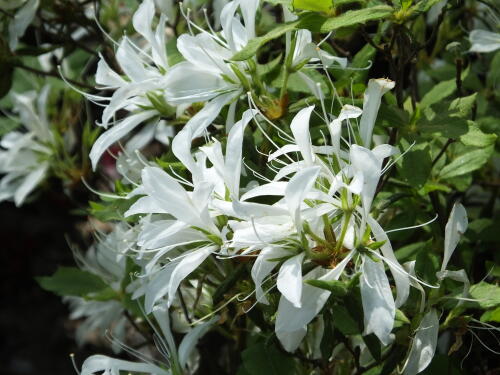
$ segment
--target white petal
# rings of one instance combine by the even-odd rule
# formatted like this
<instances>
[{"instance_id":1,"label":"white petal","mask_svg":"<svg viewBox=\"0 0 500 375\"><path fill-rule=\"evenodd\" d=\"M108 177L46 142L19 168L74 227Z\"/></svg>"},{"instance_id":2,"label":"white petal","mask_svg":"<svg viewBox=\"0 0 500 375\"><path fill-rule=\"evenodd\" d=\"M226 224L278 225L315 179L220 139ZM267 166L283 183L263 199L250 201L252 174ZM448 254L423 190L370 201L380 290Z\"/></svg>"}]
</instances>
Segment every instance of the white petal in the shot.
<instances>
[{"instance_id":1,"label":"white petal","mask_svg":"<svg viewBox=\"0 0 500 375\"><path fill-rule=\"evenodd\" d=\"M140 82L150 77L150 75L144 66L145 63L139 55L137 51L131 46L131 43L127 37L124 37L117 50L116 54L116 58L120 66L126 75L134 82Z\"/></svg>"},{"instance_id":2,"label":"white petal","mask_svg":"<svg viewBox=\"0 0 500 375\"><path fill-rule=\"evenodd\" d=\"M98 63L95 79L97 84L102 85L106 87L119 87L127 83L121 76L111 69L103 57L100 54L100 59Z\"/></svg>"},{"instance_id":3,"label":"white petal","mask_svg":"<svg viewBox=\"0 0 500 375\"><path fill-rule=\"evenodd\" d=\"M198 325L186 334L182 340L178 350L179 361L181 368L185 368L189 358L196 346L200 338L204 336L212 326L214 324L219 320L219 316L215 316L211 319L203 323Z\"/></svg>"},{"instance_id":4,"label":"white petal","mask_svg":"<svg viewBox=\"0 0 500 375\"><path fill-rule=\"evenodd\" d=\"M378 222L369 215L367 222L371 229L376 241L384 242L380 249L384 257L388 259L390 262L388 266L392 274L396 284L397 296L395 303L397 307L402 306L406 301L409 295L410 279L408 275L395 257L389 238Z\"/></svg>"},{"instance_id":5,"label":"white petal","mask_svg":"<svg viewBox=\"0 0 500 375\"><path fill-rule=\"evenodd\" d=\"M306 165L312 165L314 159L314 155L312 151L312 145L310 136L309 131L309 123L312 111L314 110L314 106L310 106L299 111L295 117L294 117L290 126L296 143L298 145Z\"/></svg>"},{"instance_id":6,"label":"white petal","mask_svg":"<svg viewBox=\"0 0 500 375\"><path fill-rule=\"evenodd\" d=\"M162 213L170 213L160 207L159 207L157 202L153 197L146 196L139 199L125 212L124 216L127 217L138 214Z\"/></svg>"},{"instance_id":7,"label":"white petal","mask_svg":"<svg viewBox=\"0 0 500 375\"><path fill-rule=\"evenodd\" d=\"M164 86L169 88L166 93L167 98L169 102L176 105L181 104L207 101L219 95L223 92L230 90L236 90L240 86L229 83L223 80L219 73L209 71L202 69L196 65L187 61L185 61L175 65L167 71L165 78Z\"/></svg>"},{"instance_id":8,"label":"white petal","mask_svg":"<svg viewBox=\"0 0 500 375\"><path fill-rule=\"evenodd\" d=\"M404 375L414 375L424 370L431 362L434 355L437 344L439 329L439 319L435 309L431 309L423 318L417 330L417 332L413 340L409 356L405 365Z\"/></svg>"},{"instance_id":9,"label":"white petal","mask_svg":"<svg viewBox=\"0 0 500 375\"><path fill-rule=\"evenodd\" d=\"M360 135L363 142L363 146L370 148L373 130L381 102L381 99L384 94L395 87L395 82L385 79L371 79L368 84L368 86L364 94L363 111L360 123Z\"/></svg>"},{"instance_id":10,"label":"white petal","mask_svg":"<svg viewBox=\"0 0 500 375\"><path fill-rule=\"evenodd\" d=\"M302 264L305 254L304 252L291 258L284 262L280 269L277 280L277 288L288 301L292 303L294 307L299 308L301 307L302 286Z\"/></svg>"},{"instance_id":11,"label":"white petal","mask_svg":"<svg viewBox=\"0 0 500 375\"><path fill-rule=\"evenodd\" d=\"M368 257L364 255L363 262L362 275L360 285L364 315L365 334L374 333L385 346L389 343L389 336L394 325L395 305L388 279L385 273L383 261L375 262Z\"/></svg>"},{"instance_id":12,"label":"white petal","mask_svg":"<svg viewBox=\"0 0 500 375\"><path fill-rule=\"evenodd\" d=\"M241 201L243 201L254 198L260 196L284 196L285 192L288 182L283 182L272 182L262 185L256 187L242 195Z\"/></svg>"},{"instance_id":13,"label":"white petal","mask_svg":"<svg viewBox=\"0 0 500 375\"><path fill-rule=\"evenodd\" d=\"M363 206L366 216L370 212L371 206L376 190L381 173L382 162L368 149L357 145L352 145L350 149L350 159L352 167L357 171L361 171L363 175L363 188L361 193Z\"/></svg>"},{"instance_id":14,"label":"white petal","mask_svg":"<svg viewBox=\"0 0 500 375\"><path fill-rule=\"evenodd\" d=\"M168 285L168 305L171 305L175 297L176 292L180 284L186 277L200 266L203 262L212 252L216 250L216 247L212 246L208 246L208 247L197 249L193 251L187 255L184 255L182 259L173 271Z\"/></svg>"},{"instance_id":15,"label":"white petal","mask_svg":"<svg viewBox=\"0 0 500 375\"><path fill-rule=\"evenodd\" d=\"M485 53L494 51L500 48L500 33L497 33L484 30L473 30L469 35L469 39L472 45L469 51L472 52Z\"/></svg>"},{"instance_id":16,"label":"white petal","mask_svg":"<svg viewBox=\"0 0 500 375\"><path fill-rule=\"evenodd\" d=\"M234 99L240 93L230 92L228 93L219 95L206 104L204 108L201 110L186 123L185 127L190 127L192 134L193 138L199 137L203 132L212 122L219 114L223 107Z\"/></svg>"},{"instance_id":17,"label":"white petal","mask_svg":"<svg viewBox=\"0 0 500 375\"><path fill-rule=\"evenodd\" d=\"M91 160L93 169L95 170L98 162L104 152L112 145L120 139L125 136L141 123L157 115L157 111L151 110L138 113L130 116L126 118L119 123L115 125L110 129L101 134L94 144L90 152L89 157Z\"/></svg>"},{"instance_id":18,"label":"white petal","mask_svg":"<svg viewBox=\"0 0 500 375\"><path fill-rule=\"evenodd\" d=\"M38 0L29 0L20 10L15 13L13 20L9 24L9 46L11 50L15 50L17 46L19 38L23 36L26 30L33 20L36 14L40 1Z\"/></svg>"},{"instance_id":19,"label":"white petal","mask_svg":"<svg viewBox=\"0 0 500 375\"><path fill-rule=\"evenodd\" d=\"M198 205L195 204L181 185L172 177L161 169L154 167L147 167L143 169L142 176L144 188L148 195L157 201L160 208L168 212L178 219L188 224L200 227L216 233L219 232L209 217L202 215L209 202L197 202Z\"/></svg>"},{"instance_id":20,"label":"white petal","mask_svg":"<svg viewBox=\"0 0 500 375\"><path fill-rule=\"evenodd\" d=\"M193 175L193 179L199 176L199 171L197 166L193 158L191 151L192 133L190 127L184 127L174 138L172 141L172 152L177 158Z\"/></svg>"},{"instance_id":21,"label":"white petal","mask_svg":"<svg viewBox=\"0 0 500 375\"><path fill-rule=\"evenodd\" d=\"M300 149L298 145L294 144L287 144L285 145L269 155L268 160L269 161L271 161L281 156L292 152L296 152L300 151Z\"/></svg>"},{"instance_id":22,"label":"white petal","mask_svg":"<svg viewBox=\"0 0 500 375\"><path fill-rule=\"evenodd\" d=\"M144 307L147 314L151 313L156 302L166 295L168 292L170 279L176 263L171 263L161 270L157 272L154 276L152 280L147 283L145 296Z\"/></svg>"},{"instance_id":23,"label":"white petal","mask_svg":"<svg viewBox=\"0 0 500 375\"><path fill-rule=\"evenodd\" d=\"M321 310L331 294L329 291L304 284L303 286L301 302L301 308L294 307L287 299L282 296L279 303L275 327L276 335L286 350L292 353L299 346L301 341L307 332L307 325ZM320 267L316 268L304 276L304 280L313 279L317 279L326 281L337 280L342 273L345 267L352 258L354 252L350 252L335 268L325 273Z\"/></svg>"},{"instance_id":24,"label":"white petal","mask_svg":"<svg viewBox=\"0 0 500 375\"><path fill-rule=\"evenodd\" d=\"M301 226L300 209L302 202L307 194L312 188L315 183L321 167L311 167L299 171L292 177L287 186L285 192L285 199L289 210L299 231L302 230Z\"/></svg>"},{"instance_id":25,"label":"white petal","mask_svg":"<svg viewBox=\"0 0 500 375\"><path fill-rule=\"evenodd\" d=\"M48 168L48 163L43 163L36 169L31 172L26 176L21 184L17 189L14 195L14 201L17 207L21 206L26 198L40 182L45 176L46 172Z\"/></svg>"},{"instance_id":26,"label":"white petal","mask_svg":"<svg viewBox=\"0 0 500 375\"><path fill-rule=\"evenodd\" d=\"M243 113L242 119L235 124L231 129L228 135L226 150L225 165L224 177L227 186L233 197L237 199L239 196L239 190L242 159L242 147L244 132L246 127L256 114L257 110L248 110Z\"/></svg>"},{"instance_id":27,"label":"white petal","mask_svg":"<svg viewBox=\"0 0 500 375\"><path fill-rule=\"evenodd\" d=\"M255 38L255 19L257 11L259 7L259 0L244 0L240 2L240 7L243 17L245 25L245 29L247 33L247 39L250 40Z\"/></svg>"},{"instance_id":28,"label":"white petal","mask_svg":"<svg viewBox=\"0 0 500 375\"><path fill-rule=\"evenodd\" d=\"M466 210L462 204L455 203L450 214L450 216L445 228L445 232L444 253L442 266L441 271L445 270L450 259L455 249L458 244L461 235L464 234L468 226L468 221L467 214Z\"/></svg>"},{"instance_id":29,"label":"white petal","mask_svg":"<svg viewBox=\"0 0 500 375\"><path fill-rule=\"evenodd\" d=\"M282 257L289 254L289 252L285 250L275 246L265 246L261 251L259 255L252 266L251 275L253 282L254 280L256 295L256 300L262 303L267 304L269 303L266 297L262 288L262 283L267 276L268 276L278 263L277 261L271 261L269 260Z\"/></svg>"},{"instance_id":30,"label":"white petal","mask_svg":"<svg viewBox=\"0 0 500 375\"><path fill-rule=\"evenodd\" d=\"M180 36L177 41L177 47L179 51L187 61L208 72L219 74L228 74L231 78L234 74L226 65L225 60L229 60L231 57L231 52L219 44L207 33L201 33L194 36L184 34Z\"/></svg>"},{"instance_id":31,"label":"white petal","mask_svg":"<svg viewBox=\"0 0 500 375\"><path fill-rule=\"evenodd\" d=\"M91 375L104 372L107 375L119 375L122 371L127 373L131 372L144 373L152 375L169 375L170 372L152 364L146 363L139 363L116 359L101 355L95 355L86 359L82 365L81 375Z\"/></svg>"}]
</instances>

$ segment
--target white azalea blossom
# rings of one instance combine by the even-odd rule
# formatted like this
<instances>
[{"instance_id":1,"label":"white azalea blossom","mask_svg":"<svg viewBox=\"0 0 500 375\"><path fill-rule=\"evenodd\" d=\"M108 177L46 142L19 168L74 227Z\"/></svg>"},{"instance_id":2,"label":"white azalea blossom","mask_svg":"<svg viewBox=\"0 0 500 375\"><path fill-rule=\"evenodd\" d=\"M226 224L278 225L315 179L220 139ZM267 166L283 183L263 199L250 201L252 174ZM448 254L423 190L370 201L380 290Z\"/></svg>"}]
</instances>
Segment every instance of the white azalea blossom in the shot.
<instances>
[{"instance_id":1,"label":"white azalea blossom","mask_svg":"<svg viewBox=\"0 0 500 375\"><path fill-rule=\"evenodd\" d=\"M0 142L0 174L4 175L0 181L0 201L13 200L17 206L21 206L28 197L43 180L47 176L49 169L49 160L53 152L52 146L53 137L46 111L48 97L50 90L49 86L45 86L38 95L35 91L19 94L13 94L14 111L19 117L16 121L20 122L27 132L22 132L14 130L4 135Z\"/></svg>"},{"instance_id":2,"label":"white azalea blossom","mask_svg":"<svg viewBox=\"0 0 500 375\"><path fill-rule=\"evenodd\" d=\"M119 44L116 54L117 63L125 75L125 78L113 70L102 56L99 61L95 79L100 88L107 90L115 90L111 98L95 95L86 95L89 99L105 106L100 125L105 128L112 124L112 128L104 132L95 143L90 153L90 157L94 170L100 158L107 149L116 142L129 134L141 124L148 123L131 142L130 148L136 149L141 148L155 138L160 114L151 102L152 98L163 103L164 108L170 110L165 98L165 74L169 67L166 49L166 36L165 32L167 17L162 13L155 29L153 25L155 10L154 0L145 0L139 7L133 17L133 26L143 39L145 45L140 48L128 37L124 37ZM123 109L129 110L131 114L121 120L114 120L117 112ZM152 108L146 111L136 111L145 107ZM164 142L165 138L156 138Z\"/></svg>"},{"instance_id":3,"label":"white azalea blossom","mask_svg":"<svg viewBox=\"0 0 500 375\"><path fill-rule=\"evenodd\" d=\"M167 92L167 98L169 102L179 105L207 101L208 103L186 125L191 131L192 138L198 137L217 116L225 105L229 104L241 95L244 91L249 89L245 82L251 81L251 76L246 72L248 68L247 63L230 63L229 60L247 44L249 40L255 37L255 18L260 0L234 0L225 5L220 14L220 21L222 29L220 36L204 31L194 35L183 34L178 38L177 47L186 61L177 64L168 71L166 78L166 85L170 88ZM243 16L243 25L236 15L238 8Z\"/></svg>"},{"instance_id":4,"label":"white azalea blossom","mask_svg":"<svg viewBox=\"0 0 500 375\"><path fill-rule=\"evenodd\" d=\"M117 359L101 355L95 355L86 359L82 365L80 375L91 375L103 372L110 375L119 375L122 371L127 373L157 375L171 375L192 374L197 370L190 360L196 353L196 346L198 342L217 321L219 317L215 317L208 321L198 325L188 332L177 348L171 329L170 324L169 311L163 306L157 306L153 312L154 317L160 328L158 339L158 350L164 357L164 363L152 358L148 359L141 356L142 362L134 362Z\"/></svg>"}]
</instances>

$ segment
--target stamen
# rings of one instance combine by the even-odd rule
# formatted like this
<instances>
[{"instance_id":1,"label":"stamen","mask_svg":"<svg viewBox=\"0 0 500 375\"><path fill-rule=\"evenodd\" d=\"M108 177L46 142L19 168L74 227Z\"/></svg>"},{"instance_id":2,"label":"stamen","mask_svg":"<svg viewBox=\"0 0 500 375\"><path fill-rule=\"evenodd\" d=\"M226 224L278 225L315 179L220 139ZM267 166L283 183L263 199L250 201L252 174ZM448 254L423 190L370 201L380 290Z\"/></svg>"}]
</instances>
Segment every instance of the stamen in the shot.
<instances>
[{"instance_id":1,"label":"stamen","mask_svg":"<svg viewBox=\"0 0 500 375\"><path fill-rule=\"evenodd\" d=\"M99 196L112 199L127 199L127 197L126 196L122 196L111 194L100 192L92 188L86 181L84 176L82 176L81 179L85 187L93 193Z\"/></svg>"},{"instance_id":2,"label":"stamen","mask_svg":"<svg viewBox=\"0 0 500 375\"><path fill-rule=\"evenodd\" d=\"M74 369L77 374L80 375L80 372L77 366L75 359L75 355L74 353L70 353L70 355L69 355Z\"/></svg>"},{"instance_id":3,"label":"stamen","mask_svg":"<svg viewBox=\"0 0 500 375\"><path fill-rule=\"evenodd\" d=\"M438 214L436 214L434 218L422 224L411 226L394 229L386 231L385 232L386 234L389 233L406 230L413 229L425 226L430 224L435 221L438 217Z\"/></svg>"}]
</instances>

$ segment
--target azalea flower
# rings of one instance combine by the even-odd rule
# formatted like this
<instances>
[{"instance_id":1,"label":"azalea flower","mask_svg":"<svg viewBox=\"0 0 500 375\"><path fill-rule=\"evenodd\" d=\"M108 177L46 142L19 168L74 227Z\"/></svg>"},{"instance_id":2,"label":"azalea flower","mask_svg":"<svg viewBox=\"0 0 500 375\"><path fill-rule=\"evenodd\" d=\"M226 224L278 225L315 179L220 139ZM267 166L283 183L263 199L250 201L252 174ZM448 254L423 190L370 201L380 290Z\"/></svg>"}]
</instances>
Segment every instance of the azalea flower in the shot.
<instances>
[{"instance_id":1,"label":"azalea flower","mask_svg":"<svg viewBox=\"0 0 500 375\"><path fill-rule=\"evenodd\" d=\"M151 219L147 218L143 221L138 240L138 246L145 252L154 254L145 269L151 280L145 290L146 312L151 311L155 303L167 294L169 306L173 303L177 289L181 282L186 277L205 261L211 254L220 249L224 241L224 229L219 226L217 219L225 209L223 203L227 190L231 197L238 197L241 166L243 133L254 112L246 111L242 120L235 124L228 135L227 156L223 157L220 143L215 142L210 146L204 146L193 159L190 149L190 128L185 128L175 138L172 147L174 154L181 160L191 173L193 182L188 184L192 191L186 190L182 185L187 181L179 180L156 167L145 167L142 172L142 184L134 191L133 195L143 195L130 208L125 215L144 214L152 215ZM161 268L158 263L167 255L173 258ZM186 245L196 246L193 250L179 251ZM212 162L213 167L207 168L207 160Z\"/></svg>"},{"instance_id":2,"label":"azalea flower","mask_svg":"<svg viewBox=\"0 0 500 375\"><path fill-rule=\"evenodd\" d=\"M14 105L14 112L20 116L18 120L27 131L23 132L15 130L6 134L0 142L0 174L4 175L0 181L0 201L12 200L20 207L41 181L47 176L49 169L49 160L53 151L51 147L53 139L46 112L46 107L50 88L46 85L39 94L33 91L22 94L13 93L12 98Z\"/></svg>"},{"instance_id":3,"label":"azalea flower","mask_svg":"<svg viewBox=\"0 0 500 375\"><path fill-rule=\"evenodd\" d=\"M312 146L308 128L313 106L299 111L291 125L294 143L285 145L268 157L272 160L298 152L301 157L298 161L281 159L282 168L277 170L273 181L250 190L242 196L241 201L264 195L284 196L270 207L272 211L255 210L247 215L246 221L228 221L234 233L230 246L235 249L245 249L243 254L261 249L252 270L252 277L256 285L256 296L259 301L267 303L261 283L273 271L279 260L283 260L278 273L276 285L282 295L277 317L276 332L285 349L295 351L306 332L306 326L322 308L329 295L328 291L315 291L313 298L309 298L313 287L309 287L305 296L303 281L313 277L328 280L338 278L352 257L359 255L362 260L361 292L365 314L365 334L375 333L384 345L388 344L393 326L396 307L405 303L409 293L409 276L396 259L386 234L370 213L376 188L383 171L383 160L394 153L394 149L387 145L380 145L371 150L355 144L350 145L349 153L339 151L339 146ZM395 279L398 292L395 302L382 262L376 262L364 253L355 250L369 245L361 242L368 224L371 230L374 240L381 243L380 250L367 250L387 264ZM359 116L362 112L350 107L344 107L332 132L334 140L341 133L336 129L343 120ZM302 264L307 261L329 263L331 273L319 267L302 277ZM329 219L339 215L341 219L330 228ZM336 171L333 163L327 163L324 159L334 156L337 161ZM367 111L378 111L378 107L367 104ZM239 201L235 211L245 212ZM380 97L370 96L369 100L380 102ZM282 180L294 172L289 181ZM310 311L305 316L299 312ZM321 249L315 253L312 249Z\"/></svg>"},{"instance_id":4,"label":"azalea flower","mask_svg":"<svg viewBox=\"0 0 500 375\"><path fill-rule=\"evenodd\" d=\"M133 139L128 147L129 150L140 149L150 142L154 138L166 143L165 135L165 122L159 127L159 115L166 115L159 110L175 113L175 109L165 102L165 73L169 68L166 49L166 35L165 30L167 18L162 13L155 30L152 26L155 14L155 6L153 0L145 0L140 5L133 17L133 25L135 29L143 38L145 42L143 46L139 47L128 37L124 37L120 43L116 55L117 62L126 77L123 77L112 69L101 55L96 74L96 82L102 90L115 90L110 98L103 96L85 94L88 99L97 103L106 103L104 109L100 126L106 128L110 125L114 126L102 134L94 144L90 153L90 157L94 170L103 153L113 144L130 133L140 124L148 123ZM118 110L126 109L132 113L120 121L112 121Z\"/></svg>"},{"instance_id":5,"label":"azalea flower","mask_svg":"<svg viewBox=\"0 0 500 375\"><path fill-rule=\"evenodd\" d=\"M120 222L112 232L99 239L95 245L88 249L85 255L74 250L75 258L81 269L97 276L104 281L110 290L118 294L122 293L121 284L126 276L126 254L136 241L136 232ZM79 345L83 345L93 333L104 335L108 330L117 340L121 341L125 339L128 323L122 303L114 299L101 301L88 298L67 296L63 299L69 303L71 312L69 318L75 320L84 319L78 326L76 332L76 340ZM121 348L115 341L112 346L114 352L119 352Z\"/></svg>"},{"instance_id":6,"label":"azalea flower","mask_svg":"<svg viewBox=\"0 0 500 375\"><path fill-rule=\"evenodd\" d=\"M175 375L194 374L197 369L196 352L196 346L200 338L204 336L212 326L220 319L216 316L210 320L194 327L186 334L177 348L170 326L170 321L168 309L164 306L157 306L153 311L154 318L160 329L155 328L151 322L150 323L155 331L158 344L158 350L163 357L163 362L132 352L132 354L140 358L143 362L134 362L117 359L101 355L95 355L86 359L82 365L80 375L90 375L103 372L110 375L119 375L123 372L134 374L167 375Z\"/></svg>"},{"instance_id":7,"label":"azalea flower","mask_svg":"<svg viewBox=\"0 0 500 375\"><path fill-rule=\"evenodd\" d=\"M404 366L404 375L414 375L424 371L432 361L437 345L439 330L439 317L435 308L430 308L423 317L417 329L411 345L410 351ZM464 289L463 296L466 297L468 292L469 282L464 270L454 271L446 270L449 261L453 253L457 246L461 236L465 233L468 225L467 213L463 205L455 203L450 214L450 216L445 228L444 254L441 269L437 274L438 279L440 282L447 277L460 282L464 283ZM425 299L425 292L421 290L424 295ZM422 304L421 308L425 307Z\"/></svg>"},{"instance_id":8,"label":"azalea flower","mask_svg":"<svg viewBox=\"0 0 500 375\"><path fill-rule=\"evenodd\" d=\"M167 100L174 105L191 104L199 102L208 102L196 115L192 117L186 125L190 130L193 138L199 137L206 128L217 116L224 106L232 102L244 92L250 89L251 76L247 72L249 68L246 62L230 62L231 57L245 46L255 35L255 18L260 0L234 0L225 5L221 12L220 19L222 31L219 35L201 30L199 34L194 35L182 34L177 41L177 48L186 60L172 67L166 75L166 84L169 89L167 93ZM242 13L244 25L236 15L238 8ZM187 18L189 24L197 28L191 21Z\"/></svg>"}]
</instances>

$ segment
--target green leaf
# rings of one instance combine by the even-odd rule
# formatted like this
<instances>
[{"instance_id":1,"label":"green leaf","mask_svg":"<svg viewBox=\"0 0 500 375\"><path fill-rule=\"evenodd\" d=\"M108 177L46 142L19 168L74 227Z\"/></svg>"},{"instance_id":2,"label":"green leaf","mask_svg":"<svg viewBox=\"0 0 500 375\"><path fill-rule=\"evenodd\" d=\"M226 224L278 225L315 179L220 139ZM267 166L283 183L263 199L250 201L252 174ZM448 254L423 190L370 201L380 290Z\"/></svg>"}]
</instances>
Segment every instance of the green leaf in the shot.
<instances>
[{"instance_id":1,"label":"green leaf","mask_svg":"<svg viewBox=\"0 0 500 375\"><path fill-rule=\"evenodd\" d=\"M242 352L242 364L247 374L252 375L286 375L295 374L295 364L293 358L281 352L273 345L267 345L262 341L250 346Z\"/></svg>"},{"instance_id":2,"label":"green leaf","mask_svg":"<svg viewBox=\"0 0 500 375\"><path fill-rule=\"evenodd\" d=\"M339 305L333 305L331 309L333 317L333 323L334 327L338 329L345 336L361 334L362 328L359 323L355 320L349 312L346 307Z\"/></svg>"},{"instance_id":3,"label":"green leaf","mask_svg":"<svg viewBox=\"0 0 500 375\"><path fill-rule=\"evenodd\" d=\"M341 28L353 26L360 24L364 24L368 22L383 19L388 17L393 13L393 8L387 5L377 5L377 6L356 10L348 11L338 16L329 18L323 17L318 14L303 19L299 26L302 28L306 28L315 32L327 33Z\"/></svg>"},{"instance_id":4,"label":"green leaf","mask_svg":"<svg viewBox=\"0 0 500 375\"><path fill-rule=\"evenodd\" d=\"M422 242L418 242L412 243L400 248L399 249L395 251L395 255L398 261L402 263L412 259L416 254L427 246L427 242L423 241Z\"/></svg>"},{"instance_id":5,"label":"green leaf","mask_svg":"<svg viewBox=\"0 0 500 375\"><path fill-rule=\"evenodd\" d=\"M404 155L402 163L401 172L404 181L413 186L414 188L419 189L424 186L430 174L432 167L432 159L430 153L430 147L426 142L415 146L408 152Z\"/></svg>"},{"instance_id":6,"label":"green leaf","mask_svg":"<svg viewBox=\"0 0 500 375\"><path fill-rule=\"evenodd\" d=\"M408 112L395 106L389 105L382 103L382 104L377 115L376 125L381 125L385 127L403 127L408 125L410 118Z\"/></svg>"},{"instance_id":7,"label":"green leaf","mask_svg":"<svg viewBox=\"0 0 500 375\"><path fill-rule=\"evenodd\" d=\"M323 33L329 32L340 28L359 24L363 24L369 21L381 19L388 17L393 11L392 7L385 5L381 5L358 10L349 11L339 16L332 18L327 18L315 13L307 13L301 16L297 20L280 25L264 35L250 40L246 46L232 57L231 60L236 61L243 61L248 59L255 55L260 47L272 40L277 38L283 35L287 32L297 29L307 29Z\"/></svg>"},{"instance_id":8,"label":"green leaf","mask_svg":"<svg viewBox=\"0 0 500 375\"><path fill-rule=\"evenodd\" d=\"M184 61L184 58L177 48L177 40L176 38L172 38L167 42L166 49L167 47L167 52L168 62L169 66L172 66L180 62Z\"/></svg>"},{"instance_id":9,"label":"green leaf","mask_svg":"<svg viewBox=\"0 0 500 375\"><path fill-rule=\"evenodd\" d=\"M139 197L135 197L131 199L116 199L106 200L104 199L100 202L89 202L90 209L89 212L91 215L102 221L107 222L116 220L133 221L135 220L133 216L125 218L123 215L138 198Z\"/></svg>"},{"instance_id":10,"label":"green leaf","mask_svg":"<svg viewBox=\"0 0 500 375\"><path fill-rule=\"evenodd\" d=\"M278 26L263 36L255 38L249 41L247 45L240 51L233 56L230 60L237 61L243 61L248 59L254 56L260 47L272 40L277 38L288 32L293 30L300 24L301 20L300 19L292 22L285 23Z\"/></svg>"},{"instance_id":11,"label":"green leaf","mask_svg":"<svg viewBox=\"0 0 500 375\"><path fill-rule=\"evenodd\" d=\"M435 103L439 102L454 93L456 89L456 83L454 79L446 81L443 81L434 86L421 100L420 105L423 108L430 106Z\"/></svg>"},{"instance_id":12,"label":"green leaf","mask_svg":"<svg viewBox=\"0 0 500 375\"><path fill-rule=\"evenodd\" d=\"M459 156L446 166L440 171L439 176L442 179L448 179L454 177L461 176L479 169L488 161L491 156L493 152L493 147L488 147L481 149L471 151Z\"/></svg>"},{"instance_id":13,"label":"green leaf","mask_svg":"<svg viewBox=\"0 0 500 375\"><path fill-rule=\"evenodd\" d=\"M370 353L375 360L378 361L381 359L381 354L382 350L381 348L381 344L379 340L376 335L372 333L372 334L365 336L362 337Z\"/></svg>"},{"instance_id":14,"label":"green leaf","mask_svg":"<svg viewBox=\"0 0 500 375\"><path fill-rule=\"evenodd\" d=\"M488 86L492 88L498 87L500 80L500 51L498 51L494 56L490 64L490 71L488 72L487 79Z\"/></svg>"},{"instance_id":15,"label":"green leaf","mask_svg":"<svg viewBox=\"0 0 500 375\"><path fill-rule=\"evenodd\" d=\"M482 315L480 318L481 322L493 322L500 323L500 307L497 307L497 308L493 310L489 310L482 314Z\"/></svg>"},{"instance_id":16,"label":"green leaf","mask_svg":"<svg viewBox=\"0 0 500 375\"><path fill-rule=\"evenodd\" d=\"M295 9L315 11L318 12L323 12L328 13L332 8L332 0L292 0L292 4Z\"/></svg>"},{"instance_id":17,"label":"green leaf","mask_svg":"<svg viewBox=\"0 0 500 375\"><path fill-rule=\"evenodd\" d=\"M497 136L496 134L490 134L484 133L474 121L468 121L469 126L469 130L465 135L460 136L460 140L463 144L467 146L480 147L480 148L487 147L492 145L496 142Z\"/></svg>"},{"instance_id":18,"label":"green leaf","mask_svg":"<svg viewBox=\"0 0 500 375\"><path fill-rule=\"evenodd\" d=\"M108 286L97 276L91 273L75 267L59 267L57 271L52 276L38 277L36 279L40 286L44 289L52 292L61 296L78 296L82 297L92 293L100 292Z\"/></svg>"},{"instance_id":19,"label":"green leaf","mask_svg":"<svg viewBox=\"0 0 500 375\"><path fill-rule=\"evenodd\" d=\"M484 282L479 283L474 285L470 287L469 293L472 299L476 299L473 304L478 306L483 309L489 309L496 308L500 306L500 287L495 285Z\"/></svg>"},{"instance_id":20,"label":"green leaf","mask_svg":"<svg viewBox=\"0 0 500 375\"><path fill-rule=\"evenodd\" d=\"M343 282L336 280L327 281L317 280L306 280L306 283L312 286L330 291L334 296L338 297L342 297L347 295L348 294L348 290L346 286L345 286Z\"/></svg>"},{"instance_id":21,"label":"green leaf","mask_svg":"<svg viewBox=\"0 0 500 375\"><path fill-rule=\"evenodd\" d=\"M449 106L449 111L452 112L460 117L469 118L471 114L473 108L476 102L477 92L469 96L457 98L452 101Z\"/></svg>"},{"instance_id":22,"label":"green leaf","mask_svg":"<svg viewBox=\"0 0 500 375\"><path fill-rule=\"evenodd\" d=\"M425 119L425 117L420 119L418 126L418 130L425 134L436 134L448 138L456 139L467 132L468 128L467 124L467 120L457 117L451 117L445 114L440 114L435 116L430 120Z\"/></svg>"},{"instance_id":23,"label":"green leaf","mask_svg":"<svg viewBox=\"0 0 500 375\"><path fill-rule=\"evenodd\" d=\"M282 54L281 54L269 62L265 64L257 64L257 72L260 77L262 77L274 71L280 64L282 58Z\"/></svg>"},{"instance_id":24,"label":"green leaf","mask_svg":"<svg viewBox=\"0 0 500 375\"><path fill-rule=\"evenodd\" d=\"M423 0L421 1L420 1L412 7L410 9L411 12L420 12L418 13L426 12L433 6L443 0Z\"/></svg>"},{"instance_id":25,"label":"green leaf","mask_svg":"<svg viewBox=\"0 0 500 375\"><path fill-rule=\"evenodd\" d=\"M6 134L14 130L20 126L21 124L22 123L18 122L6 117L0 117L0 137L2 137Z\"/></svg>"},{"instance_id":26,"label":"green leaf","mask_svg":"<svg viewBox=\"0 0 500 375\"><path fill-rule=\"evenodd\" d=\"M13 84L13 80L14 70L13 66L9 64L4 64L0 62L0 99L7 95L9 92Z\"/></svg>"}]
</instances>

